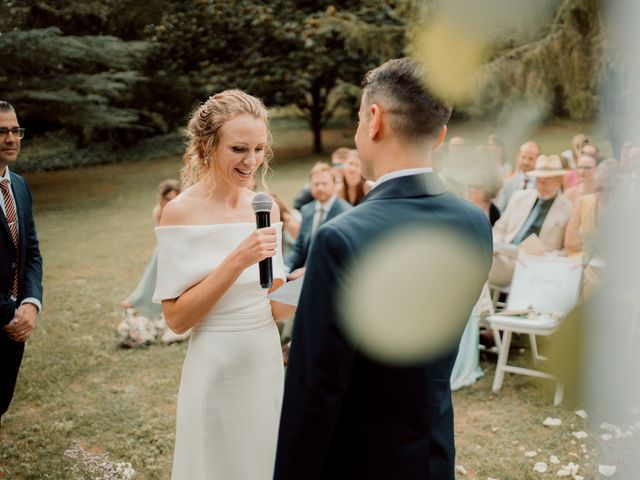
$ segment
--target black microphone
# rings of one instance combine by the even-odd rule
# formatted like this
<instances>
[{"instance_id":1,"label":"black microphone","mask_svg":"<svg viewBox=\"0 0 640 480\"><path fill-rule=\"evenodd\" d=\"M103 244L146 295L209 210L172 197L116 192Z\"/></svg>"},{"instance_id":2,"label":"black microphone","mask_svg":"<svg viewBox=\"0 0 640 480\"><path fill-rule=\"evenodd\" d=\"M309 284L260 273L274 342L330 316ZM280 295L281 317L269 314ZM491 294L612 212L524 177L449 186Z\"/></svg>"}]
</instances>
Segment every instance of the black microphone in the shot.
<instances>
[{"instance_id":1,"label":"black microphone","mask_svg":"<svg viewBox=\"0 0 640 480\"><path fill-rule=\"evenodd\" d=\"M259 193L254 196L252 203L252 206L256 216L256 224L258 229L265 228L270 226L270 214L273 202L271 197L265 193ZM260 282L262 288L271 288L273 283L273 274L272 259L269 257L259 262Z\"/></svg>"}]
</instances>

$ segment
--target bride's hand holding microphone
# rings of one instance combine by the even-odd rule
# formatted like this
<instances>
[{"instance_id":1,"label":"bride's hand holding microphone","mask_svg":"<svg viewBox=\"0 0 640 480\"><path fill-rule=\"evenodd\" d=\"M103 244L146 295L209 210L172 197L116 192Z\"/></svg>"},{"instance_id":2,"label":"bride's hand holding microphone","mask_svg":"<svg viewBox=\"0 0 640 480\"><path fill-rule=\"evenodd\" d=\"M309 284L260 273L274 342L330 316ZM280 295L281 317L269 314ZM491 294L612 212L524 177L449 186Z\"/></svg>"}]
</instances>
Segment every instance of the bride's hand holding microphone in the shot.
<instances>
[{"instance_id":1,"label":"bride's hand holding microphone","mask_svg":"<svg viewBox=\"0 0 640 480\"><path fill-rule=\"evenodd\" d=\"M245 269L261 261L272 257L276 254L277 246L277 236L275 227L268 227L258 229L253 232L240 243L233 253L239 264Z\"/></svg>"}]
</instances>

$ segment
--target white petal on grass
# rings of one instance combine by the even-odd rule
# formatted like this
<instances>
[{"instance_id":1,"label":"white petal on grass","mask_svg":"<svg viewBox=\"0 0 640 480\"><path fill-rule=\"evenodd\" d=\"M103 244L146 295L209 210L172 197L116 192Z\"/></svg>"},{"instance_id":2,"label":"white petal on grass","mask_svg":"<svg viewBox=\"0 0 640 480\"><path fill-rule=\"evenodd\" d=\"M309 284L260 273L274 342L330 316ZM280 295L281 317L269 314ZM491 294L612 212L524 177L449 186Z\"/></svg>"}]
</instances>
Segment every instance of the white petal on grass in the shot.
<instances>
[{"instance_id":1,"label":"white petal on grass","mask_svg":"<svg viewBox=\"0 0 640 480\"><path fill-rule=\"evenodd\" d=\"M464 466L462 465L456 465L455 470L458 473L462 475L466 475L468 472Z\"/></svg>"},{"instance_id":2,"label":"white petal on grass","mask_svg":"<svg viewBox=\"0 0 640 480\"><path fill-rule=\"evenodd\" d=\"M575 438L582 439L589 437L587 436L589 435L585 432L583 431L579 431L575 432L572 432L572 434Z\"/></svg>"},{"instance_id":3,"label":"white petal on grass","mask_svg":"<svg viewBox=\"0 0 640 480\"><path fill-rule=\"evenodd\" d=\"M610 423L604 422L600 424L600 427L601 429L613 432L619 432L620 430L620 428L616 425Z\"/></svg>"},{"instance_id":4,"label":"white petal on grass","mask_svg":"<svg viewBox=\"0 0 640 480\"><path fill-rule=\"evenodd\" d=\"M562 467L563 469L568 470L571 475L576 475L578 472L579 468L579 464L576 464L572 462L569 463L569 464Z\"/></svg>"},{"instance_id":5,"label":"white petal on grass","mask_svg":"<svg viewBox=\"0 0 640 480\"><path fill-rule=\"evenodd\" d=\"M571 475L569 471L564 469L559 469L556 475L560 477L567 477Z\"/></svg>"},{"instance_id":6,"label":"white petal on grass","mask_svg":"<svg viewBox=\"0 0 640 480\"><path fill-rule=\"evenodd\" d=\"M598 466L598 472L602 475L606 477L610 477L614 475L616 471L616 466L614 465L602 465L602 464Z\"/></svg>"},{"instance_id":7,"label":"white petal on grass","mask_svg":"<svg viewBox=\"0 0 640 480\"><path fill-rule=\"evenodd\" d=\"M607 441L611 440L614 437L610 434L602 434L601 436L602 440Z\"/></svg>"},{"instance_id":8,"label":"white petal on grass","mask_svg":"<svg viewBox=\"0 0 640 480\"><path fill-rule=\"evenodd\" d=\"M544 427L545 426L554 427L560 426L563 422L561 420L557 418L547 417L543 422Z\"/></svg>"},{"instance_id":9,"label":"white petal on grass","mask_svg":"<svg viewBox=\"0 0 640 480\"><path fill-rule=\"evenodd\" d=\"M534 466L533 470L539 473L544 473L547 471L548 467L548 465L544 462L537 462Z\"/></svg>"},{"instance_id":10,"label":"white petal on grass","mask_svg":"<svg viewBox=\"0 0 640 480\"><path fill-rule=\"evenodd\" d=\"M588 418L588 416L585 410L578 410L574 413L578 416L584 419Z\"/></svg>"},{"instance_id":11,"label":"white petal on grass","mask_svg":"<svg viewBox=\"0 0 640 480\"><path fill-rule=\"evenodd\" d=\"M537 454L537 452L532 450L530 451L525 452L525 456L529 458L535 457Z\"/></svg>"},{"instance_id":12,"label":"white petal on grass","mask_svg":"<svg viewBox=\"0 0 640 480\"><path fill-rule=\"evenodd\" d=\"M616 438L625 438L633 436L633 432L631 431L626 431L624 432L616 432Z\"/></svg>"},{"instance_id":13,"label":"white petal on grass","mask_svg":"<svg viewBox=\"0 0 640 480\"><path fill-rule=\"evenodd\" d=\"M554 455L550 455L549 459L550 463L555 464L560 464L560 461L558 457Z\"/></svg>"}]
</instances>

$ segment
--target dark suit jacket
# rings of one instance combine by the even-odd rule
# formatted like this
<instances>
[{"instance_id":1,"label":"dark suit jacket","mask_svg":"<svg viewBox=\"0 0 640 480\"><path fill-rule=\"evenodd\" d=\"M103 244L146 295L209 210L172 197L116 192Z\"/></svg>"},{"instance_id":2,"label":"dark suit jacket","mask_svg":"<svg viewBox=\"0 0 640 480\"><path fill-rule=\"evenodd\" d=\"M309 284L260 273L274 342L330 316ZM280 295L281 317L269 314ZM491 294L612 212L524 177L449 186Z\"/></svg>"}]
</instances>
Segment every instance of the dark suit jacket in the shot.
<instances>
[{"instance_id":1,"label":"dark suit jacket","mask_svg":"<svg viewBox=\"0 0 640 480\"><path fill-rule=\"evenodd\" d=\"M290 271L303 267L306 263L309 249L311 242L311 236L316 203L315 200L302 206L301 212L302 214L302 221L298 236L291 252L286 258L285 263ZM353 207L343 199L337 198L336 199L326 216L325 223Z\"/></svg>"},{"instance_id":2,"label":"dark suit jacket","mask_svg":"<svg viewBox=\"0 0 640 480\"><path fill-rule=\"evenodd\" d=\"M10 171L12 192L15 199L19 230L19 258L17 262L16 255L6 217L0 208L0 326L8 323L13 317L13 310L24 298L31 297L35 298L42 302L42 258L40 254L33 216L31 193L25 179ZM15 303L9 299L10 295L14 274L16 266L19 270L18 297Z\"/></svg>"},{"instance_id":3,"label":"dark suit jacket","mask_svg":"<svg viewBox=\"0 0 640 480\"><path fill-rule=\"evenodd\" d=\"M344 273L364 250L373 246L387 234L406 227L442 227L453 230L471 241L482 266L474 277L478 295L468 299L470 313L489 272L492 259L492 235L489 221L480 209L448 192L435 173L392 179L374 188L361 204L320 228L311 249L301 297L296 316L286 376L274 480L311 480L442 479L453 480L455 456L450 378L457 351L457 345L438 358L409 366L388 365L368 357L343 336L340 312L334 301L344 287Z\"/></svg>"}]
</instances>

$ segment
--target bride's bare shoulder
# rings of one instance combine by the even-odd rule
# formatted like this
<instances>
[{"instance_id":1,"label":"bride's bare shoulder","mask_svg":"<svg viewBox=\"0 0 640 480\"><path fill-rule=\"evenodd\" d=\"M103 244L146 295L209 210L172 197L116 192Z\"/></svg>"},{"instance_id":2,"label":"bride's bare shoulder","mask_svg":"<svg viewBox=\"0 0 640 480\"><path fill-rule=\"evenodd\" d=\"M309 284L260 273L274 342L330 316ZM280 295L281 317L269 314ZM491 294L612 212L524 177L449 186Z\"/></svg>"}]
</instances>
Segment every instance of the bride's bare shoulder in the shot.
<instances>
[{"instance_id":1,"label":"bride's bare shoulder","mask_svg":"<svg viewBox=\"0 0 640 480\"><path fill-rule=\"evenodd\" d=\"M160 226L165 226L184 225L191 224L194 210L202 201L196 184L186 189L165 205L161 217Z\"/></svg>"}]
</instances>

